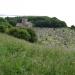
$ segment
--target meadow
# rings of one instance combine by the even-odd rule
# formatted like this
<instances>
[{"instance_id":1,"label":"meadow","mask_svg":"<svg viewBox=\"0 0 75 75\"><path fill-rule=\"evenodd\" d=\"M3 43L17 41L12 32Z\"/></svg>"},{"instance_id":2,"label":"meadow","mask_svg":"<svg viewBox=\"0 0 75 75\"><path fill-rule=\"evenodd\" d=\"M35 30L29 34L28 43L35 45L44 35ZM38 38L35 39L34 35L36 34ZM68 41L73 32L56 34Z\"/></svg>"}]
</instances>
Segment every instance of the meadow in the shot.
<instances>
[{"instance_id":1,"label":"meadow","mask_svg":"<svg viewBox=\"0 0 75 75\"><path fill-rule=\"evenodd\" d=\"M75 50L72 48L68 49L70 48L63 47L61 46L53 47L47 47L46 45L37 43L30 43L24 40L19 39L8 35L6 34L0 33L0 75L75 75ZM67 36L66 34L65 36ZM72 42L73 44L73 41Z\"/></svg>"}]
</instances>

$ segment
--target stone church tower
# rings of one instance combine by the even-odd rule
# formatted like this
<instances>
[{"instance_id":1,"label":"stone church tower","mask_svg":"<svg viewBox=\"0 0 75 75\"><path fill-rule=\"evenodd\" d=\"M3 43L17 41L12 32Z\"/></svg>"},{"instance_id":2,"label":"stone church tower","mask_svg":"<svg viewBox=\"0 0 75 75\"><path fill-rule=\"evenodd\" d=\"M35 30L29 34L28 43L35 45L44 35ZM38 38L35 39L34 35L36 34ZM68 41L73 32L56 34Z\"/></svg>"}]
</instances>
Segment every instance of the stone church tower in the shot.
<instances>
[{"instance_id":1,"label":"stone church tower","mask_svg":"<svg viewBox=\"0 0 75 75\"><path fill-rule=\"evenodd\" d=\"M22 22L21 23L17 23L16 26L19 27L32 27L32 23L27 20L29 19L23 18L22 17Z\"/></svg>"}]
</instances>

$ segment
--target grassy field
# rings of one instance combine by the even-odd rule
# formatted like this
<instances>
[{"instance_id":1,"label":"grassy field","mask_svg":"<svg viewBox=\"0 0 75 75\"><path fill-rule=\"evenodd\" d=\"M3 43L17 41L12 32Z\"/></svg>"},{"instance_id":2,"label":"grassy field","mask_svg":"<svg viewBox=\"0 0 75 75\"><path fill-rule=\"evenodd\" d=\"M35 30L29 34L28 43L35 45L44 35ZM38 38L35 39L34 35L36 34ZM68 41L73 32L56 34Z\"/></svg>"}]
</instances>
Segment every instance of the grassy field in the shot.
<instances>
[{"instance_id":1,"label":"grassy field","mask_svg":"<svg viewBox=\"0 0 75 75\"><path fill-rule=\"evenodd\" d=\"M56 48L52 48L44 47L46 46L40 44L40 45L37 43L32 44L23 40L22 40L9 36L5 34L0 33L0 75L75 75L75 51L74 49L69 50L65 48L61 47Z\"/></svg>"}]
</instances>

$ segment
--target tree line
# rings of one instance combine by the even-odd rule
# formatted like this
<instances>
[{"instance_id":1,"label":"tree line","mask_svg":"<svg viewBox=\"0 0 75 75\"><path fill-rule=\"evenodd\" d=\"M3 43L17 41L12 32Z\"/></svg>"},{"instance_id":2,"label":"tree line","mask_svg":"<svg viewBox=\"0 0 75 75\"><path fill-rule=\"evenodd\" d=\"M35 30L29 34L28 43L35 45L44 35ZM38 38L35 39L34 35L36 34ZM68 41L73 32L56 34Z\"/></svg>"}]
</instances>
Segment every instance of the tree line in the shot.
<instances>
[{"instance_id":1,"label":"tree line","mask_svg":"<svg viewBox=\"0 0 75 75\"><path fill-rule=\"evenodd\" d=\"M17 25L15 24L21 22L22 18L27 18L29 22L30 20L33 24L33 27L42 27L55 28L67 27L67 25L65 21L62 21L55 17L50 18L52 17L42 16L23 16L19 17L6 17L5 20L6 20L13 26Z\"/></svg>"}]
</instances>

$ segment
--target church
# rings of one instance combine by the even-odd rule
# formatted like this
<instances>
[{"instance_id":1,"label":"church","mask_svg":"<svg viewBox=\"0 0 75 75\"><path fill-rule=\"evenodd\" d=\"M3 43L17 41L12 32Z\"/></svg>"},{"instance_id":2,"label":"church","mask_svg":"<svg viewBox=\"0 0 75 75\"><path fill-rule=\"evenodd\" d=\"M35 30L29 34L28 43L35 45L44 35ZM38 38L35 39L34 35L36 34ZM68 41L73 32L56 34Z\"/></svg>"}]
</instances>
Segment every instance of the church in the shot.
<instances>
[{"instance_id":1,"label":"church","mask_svg":"<svg viewBox=\"0 0 75 75\"><path fill-rule=\"evenodd\" d=\"M29 27L27 28L32 27L32 23L27 20L29 19L23 18L22 17L22 22L21 23L17 23L16 26L19 27Z\"/></svg>"}]
</instances>

